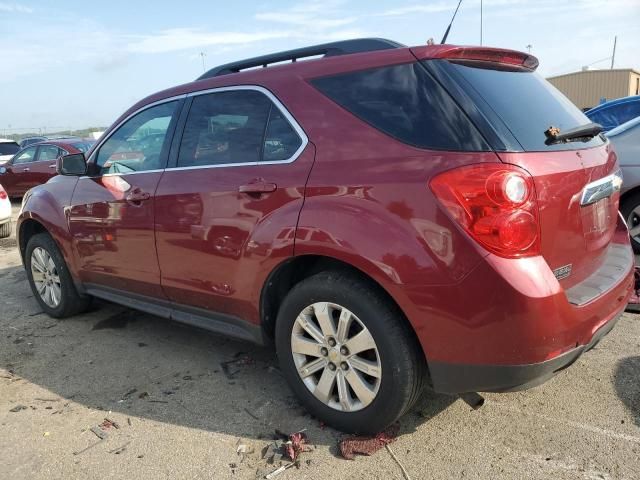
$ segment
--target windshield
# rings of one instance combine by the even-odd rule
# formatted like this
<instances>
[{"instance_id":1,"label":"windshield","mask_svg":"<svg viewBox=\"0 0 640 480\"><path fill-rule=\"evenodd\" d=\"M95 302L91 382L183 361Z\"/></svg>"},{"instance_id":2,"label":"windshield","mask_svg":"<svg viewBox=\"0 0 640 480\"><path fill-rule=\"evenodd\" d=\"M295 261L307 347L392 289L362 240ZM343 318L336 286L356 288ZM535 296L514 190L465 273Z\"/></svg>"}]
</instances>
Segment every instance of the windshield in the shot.
<instances>
[{"instance_id":1,"label":"windshield","mask_svg":"<svg viewBox=\"0 0 640 480\"><path fill-rule=\"evenodd\" d=\"M17 153L20 148L18 144L14 143L0 143L0 155L13 155Z\"/></svg>"},{"instance_id":2,"label":"windshield","mask_svg":"<svg viewBox=\"0 0 640 480\"><path fill-rule=\"evenodd\" d=\"M597 136L586 142L582 141L547 145L545 131L552 126L560 129L560 133L590 123L589 119L559 91L537 73L528 71L499 70L457 63L445 62L445 67L475 102L480 110L490 109L505 125L525 151L573 150L597 146L605 143L601 137Z\"/></svg>"}]
</instances>

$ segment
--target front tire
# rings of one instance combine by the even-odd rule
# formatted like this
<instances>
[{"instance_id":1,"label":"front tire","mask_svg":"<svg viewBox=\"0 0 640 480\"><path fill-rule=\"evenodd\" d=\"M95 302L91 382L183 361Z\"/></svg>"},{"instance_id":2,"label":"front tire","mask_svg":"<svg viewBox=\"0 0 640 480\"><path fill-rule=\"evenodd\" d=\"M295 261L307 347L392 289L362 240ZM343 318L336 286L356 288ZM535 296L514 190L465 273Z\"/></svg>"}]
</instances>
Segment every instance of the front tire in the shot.
<instances>
[{"instance_id":1,"label":"front tire","mask_svg":"<svg viewBox=\"0 0 640 480\"><path fill-rule=\"evenodd\" d=\"M25 253L25 266L30 286L34 296L45 313L54 318L65 318L79 313L87 309L91 298L78 294L65 261L56 244L50 235L46 233L40 233L31 237L28 241Z\"/></svg>"},{"instance_id":2,"label":"front tire","mask_svg":"<svg viewBox=\"0 0 640 480\"><path fill-rule=\"evenodd\" d=\"M425 373L425 361L419 346L401 313L375 286L348 272L322 272L306 279L295 286L285 298L278 313L276 328L276 346L281 368L289 384L305 406L313 415L337 429L351 433L374 434L384 430L412 407L421 392Z\"/></svg>"}]
</instances>

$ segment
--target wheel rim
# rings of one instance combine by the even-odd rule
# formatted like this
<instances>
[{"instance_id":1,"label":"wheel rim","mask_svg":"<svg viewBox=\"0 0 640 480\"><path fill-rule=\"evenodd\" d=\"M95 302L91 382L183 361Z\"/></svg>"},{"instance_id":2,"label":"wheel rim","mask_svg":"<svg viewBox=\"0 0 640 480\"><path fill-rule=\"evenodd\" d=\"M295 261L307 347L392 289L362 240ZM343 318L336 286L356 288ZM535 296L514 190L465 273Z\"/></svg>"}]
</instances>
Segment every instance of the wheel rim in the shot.
<instances>
[{"instance_id":1,"label":"wheel rim","mask_svg":"<svg viewBox=\"0 0 640 480\"><path fill-rule=\"evenodd\" d=\"M638 205L630 212L627 218L627 224L631 238L639 244L640 244L640 205Z\"/></svg>"},{"instance_id":2,"label":"wheel rim","mask_svg":"<svg viewBox=\"0 0 640 480\"><path fill-rule=\"evenodd\" d=\"M61 298L61 282L54 262L50 254L43 247L36 247L33 251L31 257L31 271L36 289L41 299L51 308L55 308L60 304Z\"/></svg>"},{"instance_id":3,"label":"wheel rim","mask_svg":"<svg viewBox=\"0 0 640 480\"><path fill-rule=\"evenodd\" d=\"M380 387L382 371L379 353L374 338L360 319L346 308L334 303L320 302L308 306L296 317L291 336L291 350L297 371L304 384L315 397L326 405L336 410L350 412L361 410L369 405L375 398Z\"/></svg>"}]
</instances>

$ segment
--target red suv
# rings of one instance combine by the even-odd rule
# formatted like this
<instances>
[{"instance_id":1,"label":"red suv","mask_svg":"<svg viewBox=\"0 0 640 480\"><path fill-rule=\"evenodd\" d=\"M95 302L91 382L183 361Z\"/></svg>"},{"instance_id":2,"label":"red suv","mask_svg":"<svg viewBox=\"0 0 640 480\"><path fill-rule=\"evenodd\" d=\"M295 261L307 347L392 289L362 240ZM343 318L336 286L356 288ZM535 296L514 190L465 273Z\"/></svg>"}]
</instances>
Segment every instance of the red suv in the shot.
<instances>
[{"instance_id":1,"label":"red suv","mask_svg":"<svg viewBox=\"0 0 640 480\"><path fill-rule=\"evenodd\" d=\"M320 419L344 431L377 432L409 410L426 383L438 393L521 390L543 382L572 363L611 330L632 292L633 260L626 225L617 213L621 180L614 151L595 125L536 72L537 60L528 54L490 48L443 45L408 48L387 40L361 39L300 49L233 63L210 70L196 81L152 95L129 109L88 153L61 157L57 177L26 193L18 223L19 247L34 295L48 315L62 317L81 312L94 296L187 324L263 344L275 344L285 378L307 408Z\"/></svg>"}]
</instances>

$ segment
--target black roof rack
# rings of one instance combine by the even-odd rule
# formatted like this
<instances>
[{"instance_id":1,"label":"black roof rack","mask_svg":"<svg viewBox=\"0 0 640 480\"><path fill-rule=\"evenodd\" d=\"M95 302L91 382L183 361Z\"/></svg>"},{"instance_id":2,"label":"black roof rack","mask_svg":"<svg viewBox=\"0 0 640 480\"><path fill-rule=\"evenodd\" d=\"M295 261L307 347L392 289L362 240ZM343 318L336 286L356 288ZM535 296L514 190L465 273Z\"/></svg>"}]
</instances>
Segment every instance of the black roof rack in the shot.
<instances>
[{"instance_id":1,"label":"black roof rack","mask_svg":"<svg viewBox=\"0 0 640 480\"><path fill-rule=\"evenodd\" d=\"M261 66L266 67L270 64L287 61L295 62L299 59L307 57L322 55L326 57L380 50L401 48L405 46L392 40L377 38L362 38L357 39L333 42L265 55L226 64L212 68L199 77L197 80L205 79L238 72L242 70Z\"/></svg>"}]
</instances>

